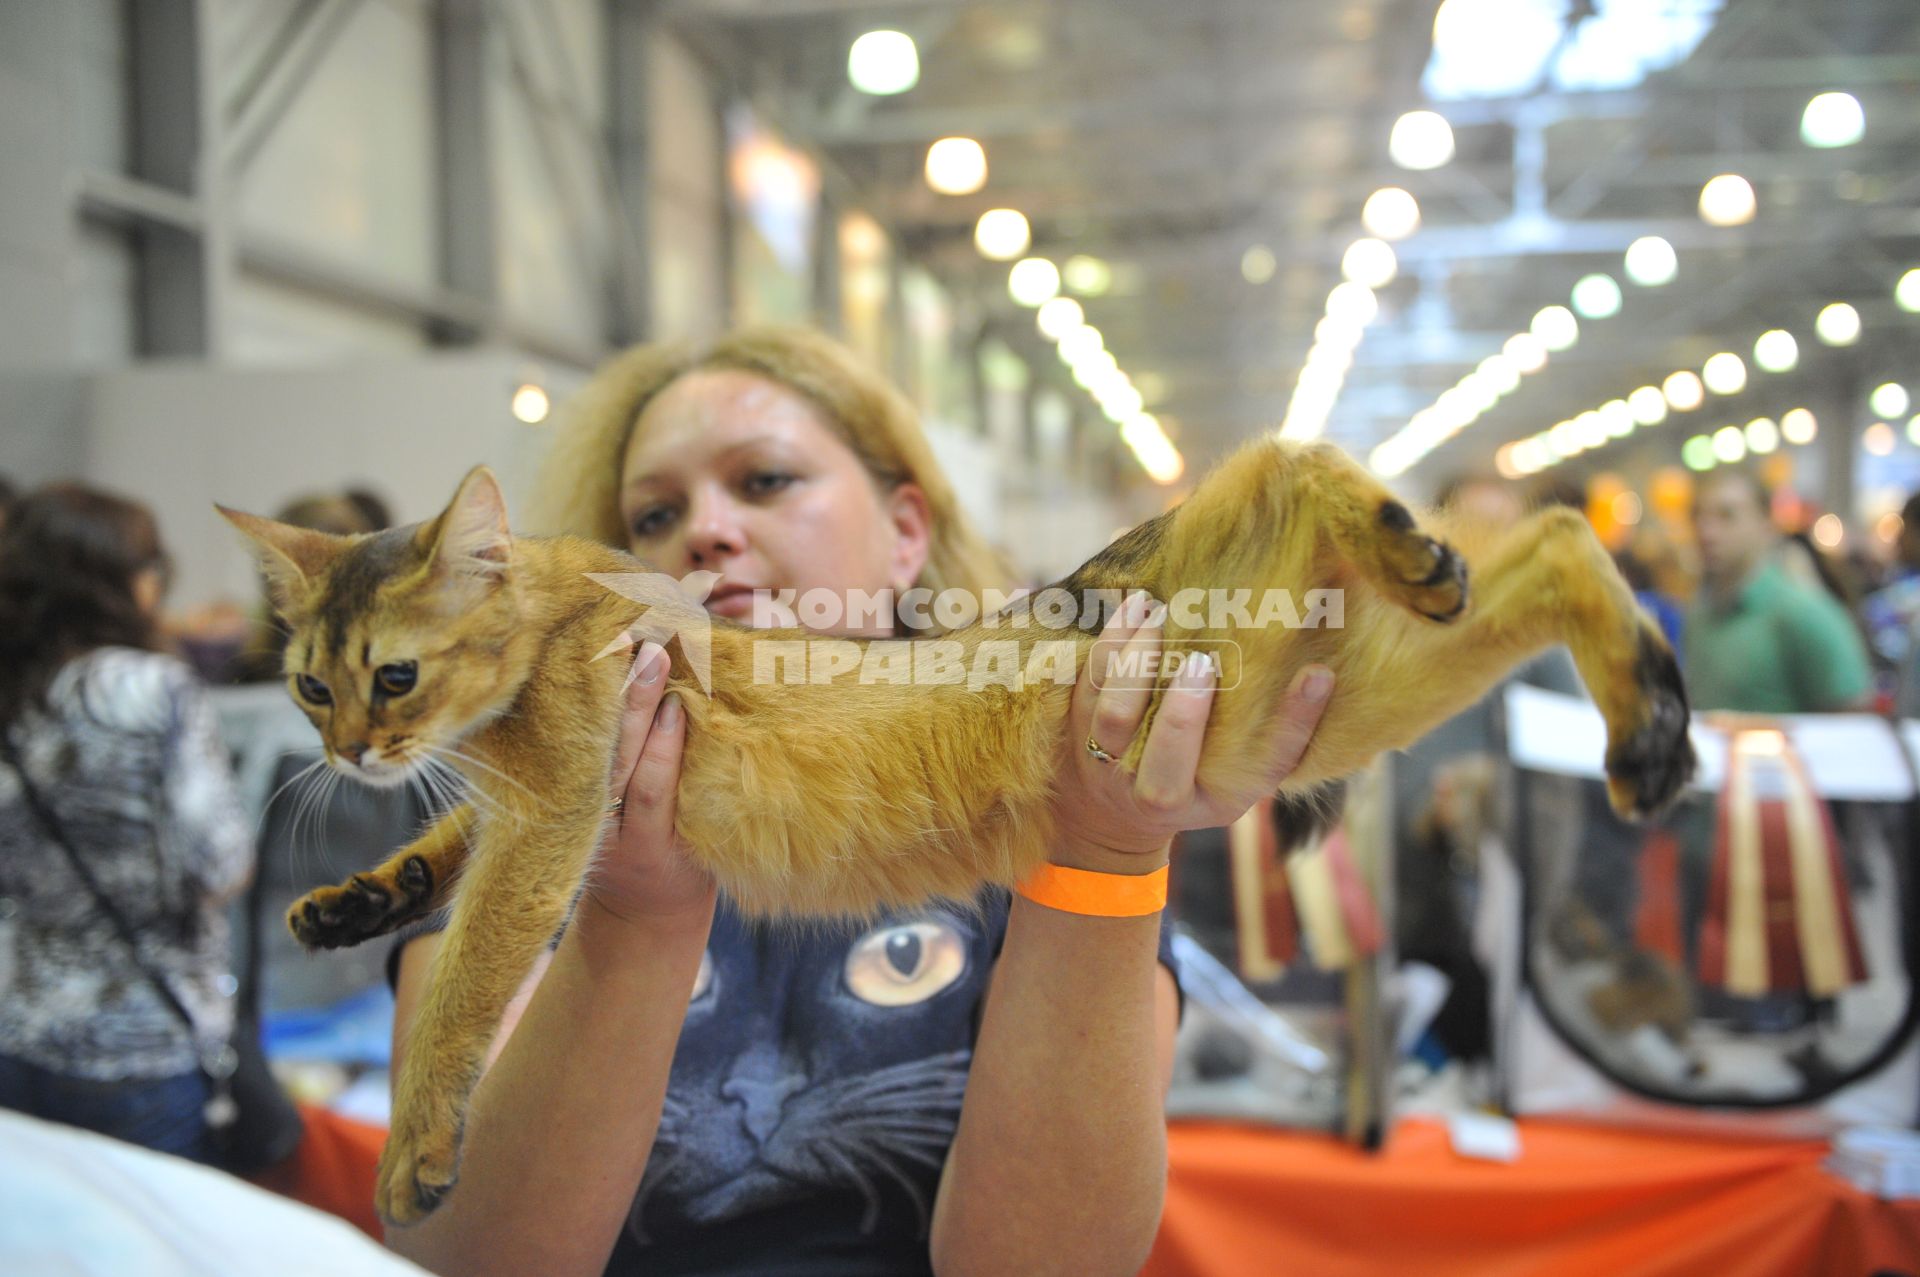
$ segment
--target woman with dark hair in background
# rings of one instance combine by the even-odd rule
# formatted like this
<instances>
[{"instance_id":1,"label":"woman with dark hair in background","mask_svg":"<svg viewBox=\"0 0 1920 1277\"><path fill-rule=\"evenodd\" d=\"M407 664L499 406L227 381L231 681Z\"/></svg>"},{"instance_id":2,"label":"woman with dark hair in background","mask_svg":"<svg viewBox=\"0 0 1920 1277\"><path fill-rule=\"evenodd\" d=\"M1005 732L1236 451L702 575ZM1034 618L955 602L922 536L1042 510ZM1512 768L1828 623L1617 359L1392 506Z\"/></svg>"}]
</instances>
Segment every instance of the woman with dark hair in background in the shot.
<instances>
[{"instance_id":1,"label":"woman with dark hair in background","mask_svg":"<svg viewBox=\"0 0 1920 1277\"><path fill-rule=\"evenodd\" d=\"M199 1061L231 1035L234 990L225 905L248 882L252 844L208 698L185 663L159 650L158 612L169 572L152 515L142 506L87 487L62 483L27 494L0 528L0 925L0 1105L202 1161L214 1160L205 1113L210 1087ZM136 957L95 889L134 933ZM164 981L176 1009L147 973Z\"/></svg>"}]
</instances>

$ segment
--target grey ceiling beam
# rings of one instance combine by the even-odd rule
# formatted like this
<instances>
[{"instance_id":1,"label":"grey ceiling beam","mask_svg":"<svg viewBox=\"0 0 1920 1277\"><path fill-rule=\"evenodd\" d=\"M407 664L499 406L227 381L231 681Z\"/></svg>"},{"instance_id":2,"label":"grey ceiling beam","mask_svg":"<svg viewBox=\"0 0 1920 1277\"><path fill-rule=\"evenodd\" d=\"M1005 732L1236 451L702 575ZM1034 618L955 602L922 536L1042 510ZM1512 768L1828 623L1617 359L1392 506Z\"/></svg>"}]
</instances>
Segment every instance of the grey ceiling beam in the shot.
<instances>
[{"instance_id":1,"label":"grey ceiling beam","mask_svg":"<svg viewBox=\"0 0 1920 1277\"><path fill-rule=\"evenodd\" d=\"M449 288L462 295L490 301L498 296L496 222L490 121L486 93L487 24L484 0L437 0L432 16L433 102L438 169L434 192L440 244L439 278ZM478 329L440 327L436 335L442 342L485 341L490 335Z\"/></svg>"},{"instance_id":2,"label":"grey ceiling beam","mask_svg":"<svg viewBox=\"0 0 1920 1277\"><path fill-rule=\"evenodd\" d=\"M125 7L130 78L130 175L84 175L78 185L79 213L140 222L158 232L136 235L135 313L138 348L143 355L215 358L220 354L225 283L231 270L224 174L210 158L217 153L221 125L211 91L212 43L208 0L154 0Z\"/></svg>"},{"instance_id":3,"label":"grey ceiling beam","mask_svg":"<svg viewBox=\"0 0 1920 1277\"><path fill-rule=\"evenodd\" d=\"M489 299L474 297L444 286L420 287L374 271L328 258L305 247L251 231L238 242L238 263L249 275L281 284L365 310L388 314L423 326L451 325L477 332L489 332L530 353L584 370L598 366L609 351L603 344L590 345L513 320Z\"/></svg>"}]
</instances>

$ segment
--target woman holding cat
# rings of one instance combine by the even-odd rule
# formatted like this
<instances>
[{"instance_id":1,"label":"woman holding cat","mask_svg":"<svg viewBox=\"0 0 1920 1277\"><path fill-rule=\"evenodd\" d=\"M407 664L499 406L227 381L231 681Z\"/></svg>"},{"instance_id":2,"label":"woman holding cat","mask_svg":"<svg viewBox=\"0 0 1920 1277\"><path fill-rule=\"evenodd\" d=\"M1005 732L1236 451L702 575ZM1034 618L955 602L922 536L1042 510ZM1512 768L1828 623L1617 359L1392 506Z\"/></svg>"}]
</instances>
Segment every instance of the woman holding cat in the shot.
<instances>
[{"instance_id":1,"label":"woman holding cat","mask_svg":"<svg viewBox=\"0 0 1920 1277\"><path fill-rule=\"evenodd\" d=\"M434 1215L389 1239L394 1248L442 1273L707 1273L1134 1272L1157 1230L1165 1176L1164 1101L1178 1005L1158 913L1100 917L989 892L974 914L891 916L861 935L743 923L673 843L673 807L685 717L663 689L664 655L650 643L638 655L615 775L624 780L621 821L565 934L513 1005L469 1112L459 1183ZM641 348L617 358L585 390L555 455L546 531L568 531L620 545L677 577L702 569L721 574L708 608L746 619L755 590L1004 588L1009 577L967 523L905 401L832 341L797 329L740 333L702 352ZM1138 775L1128 776L1079 742L1119 755L1144 717L1147 693L1082 677L1057 763L1057 864L1114 883L1159 871L1178 830L1230 824L1258 795L1195 792L1194 774L1213 689L1202 673L1182 676L1157 715ZM1298 682L1270 745L1268 793L1299 759L1329 691L1330 674L1312 670ZM397 972L396 1052L402 1047L437 937L406 941ZM1107 635L1148 642L1154 633L1138 609L1122 609Z\"/></svg>"}]
</instances>

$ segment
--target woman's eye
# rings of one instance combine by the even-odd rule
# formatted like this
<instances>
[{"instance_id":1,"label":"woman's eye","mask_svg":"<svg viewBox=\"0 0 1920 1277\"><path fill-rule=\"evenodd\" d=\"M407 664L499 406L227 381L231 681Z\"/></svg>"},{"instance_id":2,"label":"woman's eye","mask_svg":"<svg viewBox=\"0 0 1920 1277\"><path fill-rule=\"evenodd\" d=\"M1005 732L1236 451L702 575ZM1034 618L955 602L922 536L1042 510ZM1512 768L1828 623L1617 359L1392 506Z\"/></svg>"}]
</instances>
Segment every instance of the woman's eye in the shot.
<instances>
[{"instance_id":1,"label":"woman's eye","mask_svg":"<svg viewBox=\"0 0 1920 1277\"><path fill-rule=\"evenodd\" d=\"M398 662L381 665L375 672L375 683L378 690L389 697L403 695L412 690L417 681L417 665L413 662Z\"/></svg>"},{"instance_id":2,"label":"woman's eye","mask_svg":"<svg viewBox=\"0 0 1920 1277\"><path fill-rule=\"evenodd\" d=\"M663 506L642 511L632 522L632 532L637 537L649 537L661 535L672 520L672 510Z\"/></svg>"},{"instance_id":3,"label":"woman's eye","mask_svg":"<svg viewBox=\"0 0 1920 1277\"><path fill-rule=\"evenodd\" d=\"M294 677L295 688L299 696L308 703L317 706L325 706L331 704L331 694L329 688L321 681L307 674L299 674Z\"/></svg>"},{"instance_id":4,"label":"woman's eye","mask_svg":"<svg viewBox=\"0 0 1920 1277\"><path fill-rule=\"evenodd\" d=\"M794 480L795 476L782 472L769 472L752 473L746 480L744 486L749 495L760 497L769 496L782 490Z\"/></svg>"},{"instance_id":5,"label":"woman's eye","mask_svg":"<svg viewBox=\"0 0 1920 1277\"><path fill-rule=\"evenodd\" d=\"M879 1006L894 1007L922 1003L956 982L965 972L968 957L963 939L954 927L939 921L920 921L881 928L858 940L849 952L845 969L846 987L863 1001Z\"/></svg>"}]
</instances>

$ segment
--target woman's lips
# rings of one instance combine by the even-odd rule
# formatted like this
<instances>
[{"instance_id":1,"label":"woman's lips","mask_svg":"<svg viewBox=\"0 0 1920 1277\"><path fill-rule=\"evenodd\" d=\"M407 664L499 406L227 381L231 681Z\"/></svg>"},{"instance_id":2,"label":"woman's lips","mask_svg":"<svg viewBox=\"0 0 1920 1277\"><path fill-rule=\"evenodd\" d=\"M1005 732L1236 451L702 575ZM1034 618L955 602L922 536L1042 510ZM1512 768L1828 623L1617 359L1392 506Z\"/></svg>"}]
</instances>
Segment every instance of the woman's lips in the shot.
<instances>
[{"instance_id":1,"label":"woman's lips","mask_svg":"<svg viewBox=\"0 0 1920 1277\"><path fill-rule=\"evenodd\" d=\"M752 615L755 598L755 590L745 587L724 587L707 598L706 607L711 613L733 619L740 619Z\"/></svg>"}]
</instances>

